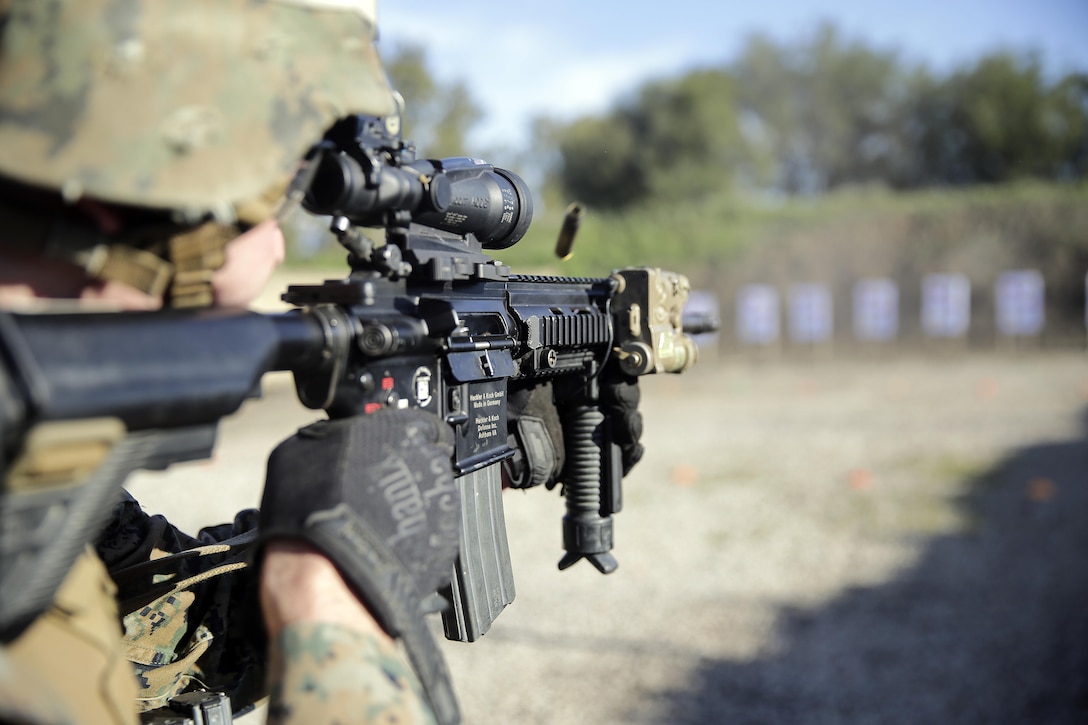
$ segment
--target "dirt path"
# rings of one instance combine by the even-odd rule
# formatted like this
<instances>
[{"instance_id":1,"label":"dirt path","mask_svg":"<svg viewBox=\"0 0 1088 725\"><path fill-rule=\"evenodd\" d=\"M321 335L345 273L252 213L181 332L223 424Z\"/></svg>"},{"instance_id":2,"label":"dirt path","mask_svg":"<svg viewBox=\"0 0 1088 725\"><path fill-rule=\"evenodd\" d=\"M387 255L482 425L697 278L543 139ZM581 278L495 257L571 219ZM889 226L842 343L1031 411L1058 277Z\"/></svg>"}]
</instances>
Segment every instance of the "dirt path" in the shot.
<instances>
[{"instance_id":1,"label":"dirt path","mask_svg":"<svg viewBox=\"0 0 1088 725\"><path fill-rule=\"evenodd\" d=\"M1064 354L799 363L727 360L706 364L690 375L645 381L646 456L627 481L625 509L616 520L617 573L605 578L584 563L559 573L561 500L548 491L507 492L507 512L518 598L480 642L445 647L468 723L714 723L847 722L1068 723L1088 721L1088 441L1085 434L1088 370L1083 354ZM264 456L274 442L314 415L300 409L281 380L270 385L266 397L224 424L217 461L139 477L132 487L150 509L163 509L189 528L222 520L258 499Z\"/></svg>"}]
</instances>

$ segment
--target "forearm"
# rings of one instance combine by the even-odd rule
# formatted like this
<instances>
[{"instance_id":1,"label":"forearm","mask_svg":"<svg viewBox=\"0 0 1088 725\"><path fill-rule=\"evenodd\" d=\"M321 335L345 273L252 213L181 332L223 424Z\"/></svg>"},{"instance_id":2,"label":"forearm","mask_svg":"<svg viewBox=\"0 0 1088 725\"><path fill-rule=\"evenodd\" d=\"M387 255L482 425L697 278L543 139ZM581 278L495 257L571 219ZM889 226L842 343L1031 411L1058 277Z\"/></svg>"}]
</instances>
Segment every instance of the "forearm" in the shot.
<instances>
[{"instance_id":1,"label":"forearm","mask_svg":"<svg viewBox=\"0 0 1088 725\"><path fill-rule=\"evenodd\" d=\"M313 549L301 543L274 541L268 545L263 559L260 584L261 604L269 637L270 709L268 723L361 722L434 723L434 718L421 693L419 682L392 640L356 598L329 560Z\"/></svg>"}]
</instances>

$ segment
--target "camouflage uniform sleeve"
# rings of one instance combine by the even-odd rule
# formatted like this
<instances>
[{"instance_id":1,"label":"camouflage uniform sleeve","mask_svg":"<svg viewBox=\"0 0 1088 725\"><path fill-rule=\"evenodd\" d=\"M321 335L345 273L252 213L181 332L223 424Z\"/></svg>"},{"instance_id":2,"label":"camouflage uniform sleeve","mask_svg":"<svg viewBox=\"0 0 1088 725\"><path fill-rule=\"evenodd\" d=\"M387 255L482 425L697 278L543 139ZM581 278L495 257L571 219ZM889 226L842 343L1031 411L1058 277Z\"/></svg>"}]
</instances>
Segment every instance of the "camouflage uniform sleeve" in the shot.
<instances>
[{"instance_id":1,"label":"camouflage uniform sleeve","mask_svg":"<svg viewBox=\"0 0 1088 725\"><path fill-rule=\"evenodd\" d=\"M228 693L236 710L265 696L266 638L256 592L256 573L245 567L229 571L153 599L141 595L166 582L181 581L222 565L226 559L245 557L233 551L184 560L164 573L153 568L134 577L128 573L145 570L147 562L228 539L256 527L256 510L240 512L233 523L205 529L195 538L171 526L163 516L149 516L130 495L115 508L114 516L95 546L118 586L118 601L122 608L124 650L136 673L140 711L164 707L170 698L196 687Z\"/></svg>"},{"instance_id":2,"label":"camouflage uniform sleeve","mask_svg":"<svg viewBox=\"0 0 1088 725\"><path fill-rule=\"evenodd\" d=\"M319 722L366 723L370 725L433 725L436 721L422 694L421 686L405 659L397 650L374 638L338 625L308 622L287 626L271 645L270 675L273 683L268 718L269 725L290 725Z\"/></svg>"}]
</instances>

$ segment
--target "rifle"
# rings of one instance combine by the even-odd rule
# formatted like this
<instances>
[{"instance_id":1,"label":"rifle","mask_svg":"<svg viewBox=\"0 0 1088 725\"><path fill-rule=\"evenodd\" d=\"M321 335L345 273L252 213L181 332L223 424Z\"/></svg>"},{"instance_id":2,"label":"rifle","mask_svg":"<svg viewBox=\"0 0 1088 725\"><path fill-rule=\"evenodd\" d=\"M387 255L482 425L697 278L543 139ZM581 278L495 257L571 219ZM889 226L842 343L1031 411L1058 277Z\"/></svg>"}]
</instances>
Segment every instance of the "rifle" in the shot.
<instances>
[{"instance_id":1,"label":"rifle","mask_svg":"<svg viewBox=\"0 0 1088 725\"><path fill-rule=\"evenodd\" d=\"M416 407L432 412L451 426L455 437L454 467L463 503L461 549L443 621L447 638L471 642L483 635L515 594L501 499L501 462L515 454L508 437L507 399L510 390L550 383L564 432L567 464L563 472L565 568L584 558L605 574L613 571L612 516L622 508L620 453L601 405L600 381L607 376L685 371L696 359L696 348L683 329L683 306L690 286L684 277L653 268L623 269L603 278L516 275L487 253L516 244L529 227L533 204L525 183L513 172L473 159L416 160L414 147L388 131L391 119L353 117L336 124L308 157L298 185L306 211L331 217L330 228L347 251L350 273L345 279L289 288L282 298L296 308L280 315L221 309L97 314L0 314L0 442L5 453L20 452L1 499L0 625L5 635L26 625L47 603L79 550L100 528L124 476L138 468L162 468L176 462L210 457L217 422L257 394L261 377L271 371L291 371L301 403L336 417L364 415L386 407ZM443 678L415 653L412 658L426 687ZM89 472L77 489L52 487L75 470ZM82 451L62 472L49 451ZM383 230L384 244L374 243L362 229Z\"/></svg>"}]
</instances>

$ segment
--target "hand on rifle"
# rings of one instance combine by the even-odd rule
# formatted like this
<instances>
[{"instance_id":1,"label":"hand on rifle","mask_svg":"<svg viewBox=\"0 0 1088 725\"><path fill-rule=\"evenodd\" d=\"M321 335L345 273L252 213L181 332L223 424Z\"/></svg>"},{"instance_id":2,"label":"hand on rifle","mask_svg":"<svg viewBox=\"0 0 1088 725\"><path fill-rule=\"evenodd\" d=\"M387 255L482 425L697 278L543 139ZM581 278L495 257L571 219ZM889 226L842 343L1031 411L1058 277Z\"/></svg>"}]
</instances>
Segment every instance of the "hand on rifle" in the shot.
<instances>
[{"instance_id":1,"label":"hand on rifle","mask_svg":"<svg viewBox=\"0 0 1088 725\"><path fill-rule=\"evenodd\" d=\"M460 499L451 468L452 432L438 417L416 410L383 410L373 414L314 423L280 444L271 454L260 514L260 528L266 576L285 545L304 543L326 557L349 588L389 636L402 639L430 702L444 723L456 718L456 705L442 659L422 617L437 610L444 601L436 592L449 583L459 548ZM265 598L266 619L291 609ZM290 599L294 592L267 592L273 600ZM351 622L333 617L332 621L350 626Z\"/></svg>"},{"instance_id":2,"label":"hand on rifle","mask_svg":"<svg viewBox=\"0 0 1088 725\"><path fill-rule=\"evenodd\" d=\"M544 484L550 489L561 480L566 457L563 426L550 383L509 390L508 395L508 421L510 444L517 452L504 466L505 481L510 487L523 488ZM621 450L622 473L625 477L643 455L644 449L640 442L642 431L642 416L638 409L640 396L636 377L626 375L618 371L608 371L600 382L600 408L605 417L604 424L611 439Z\"/></svg>"}]
</instances>

